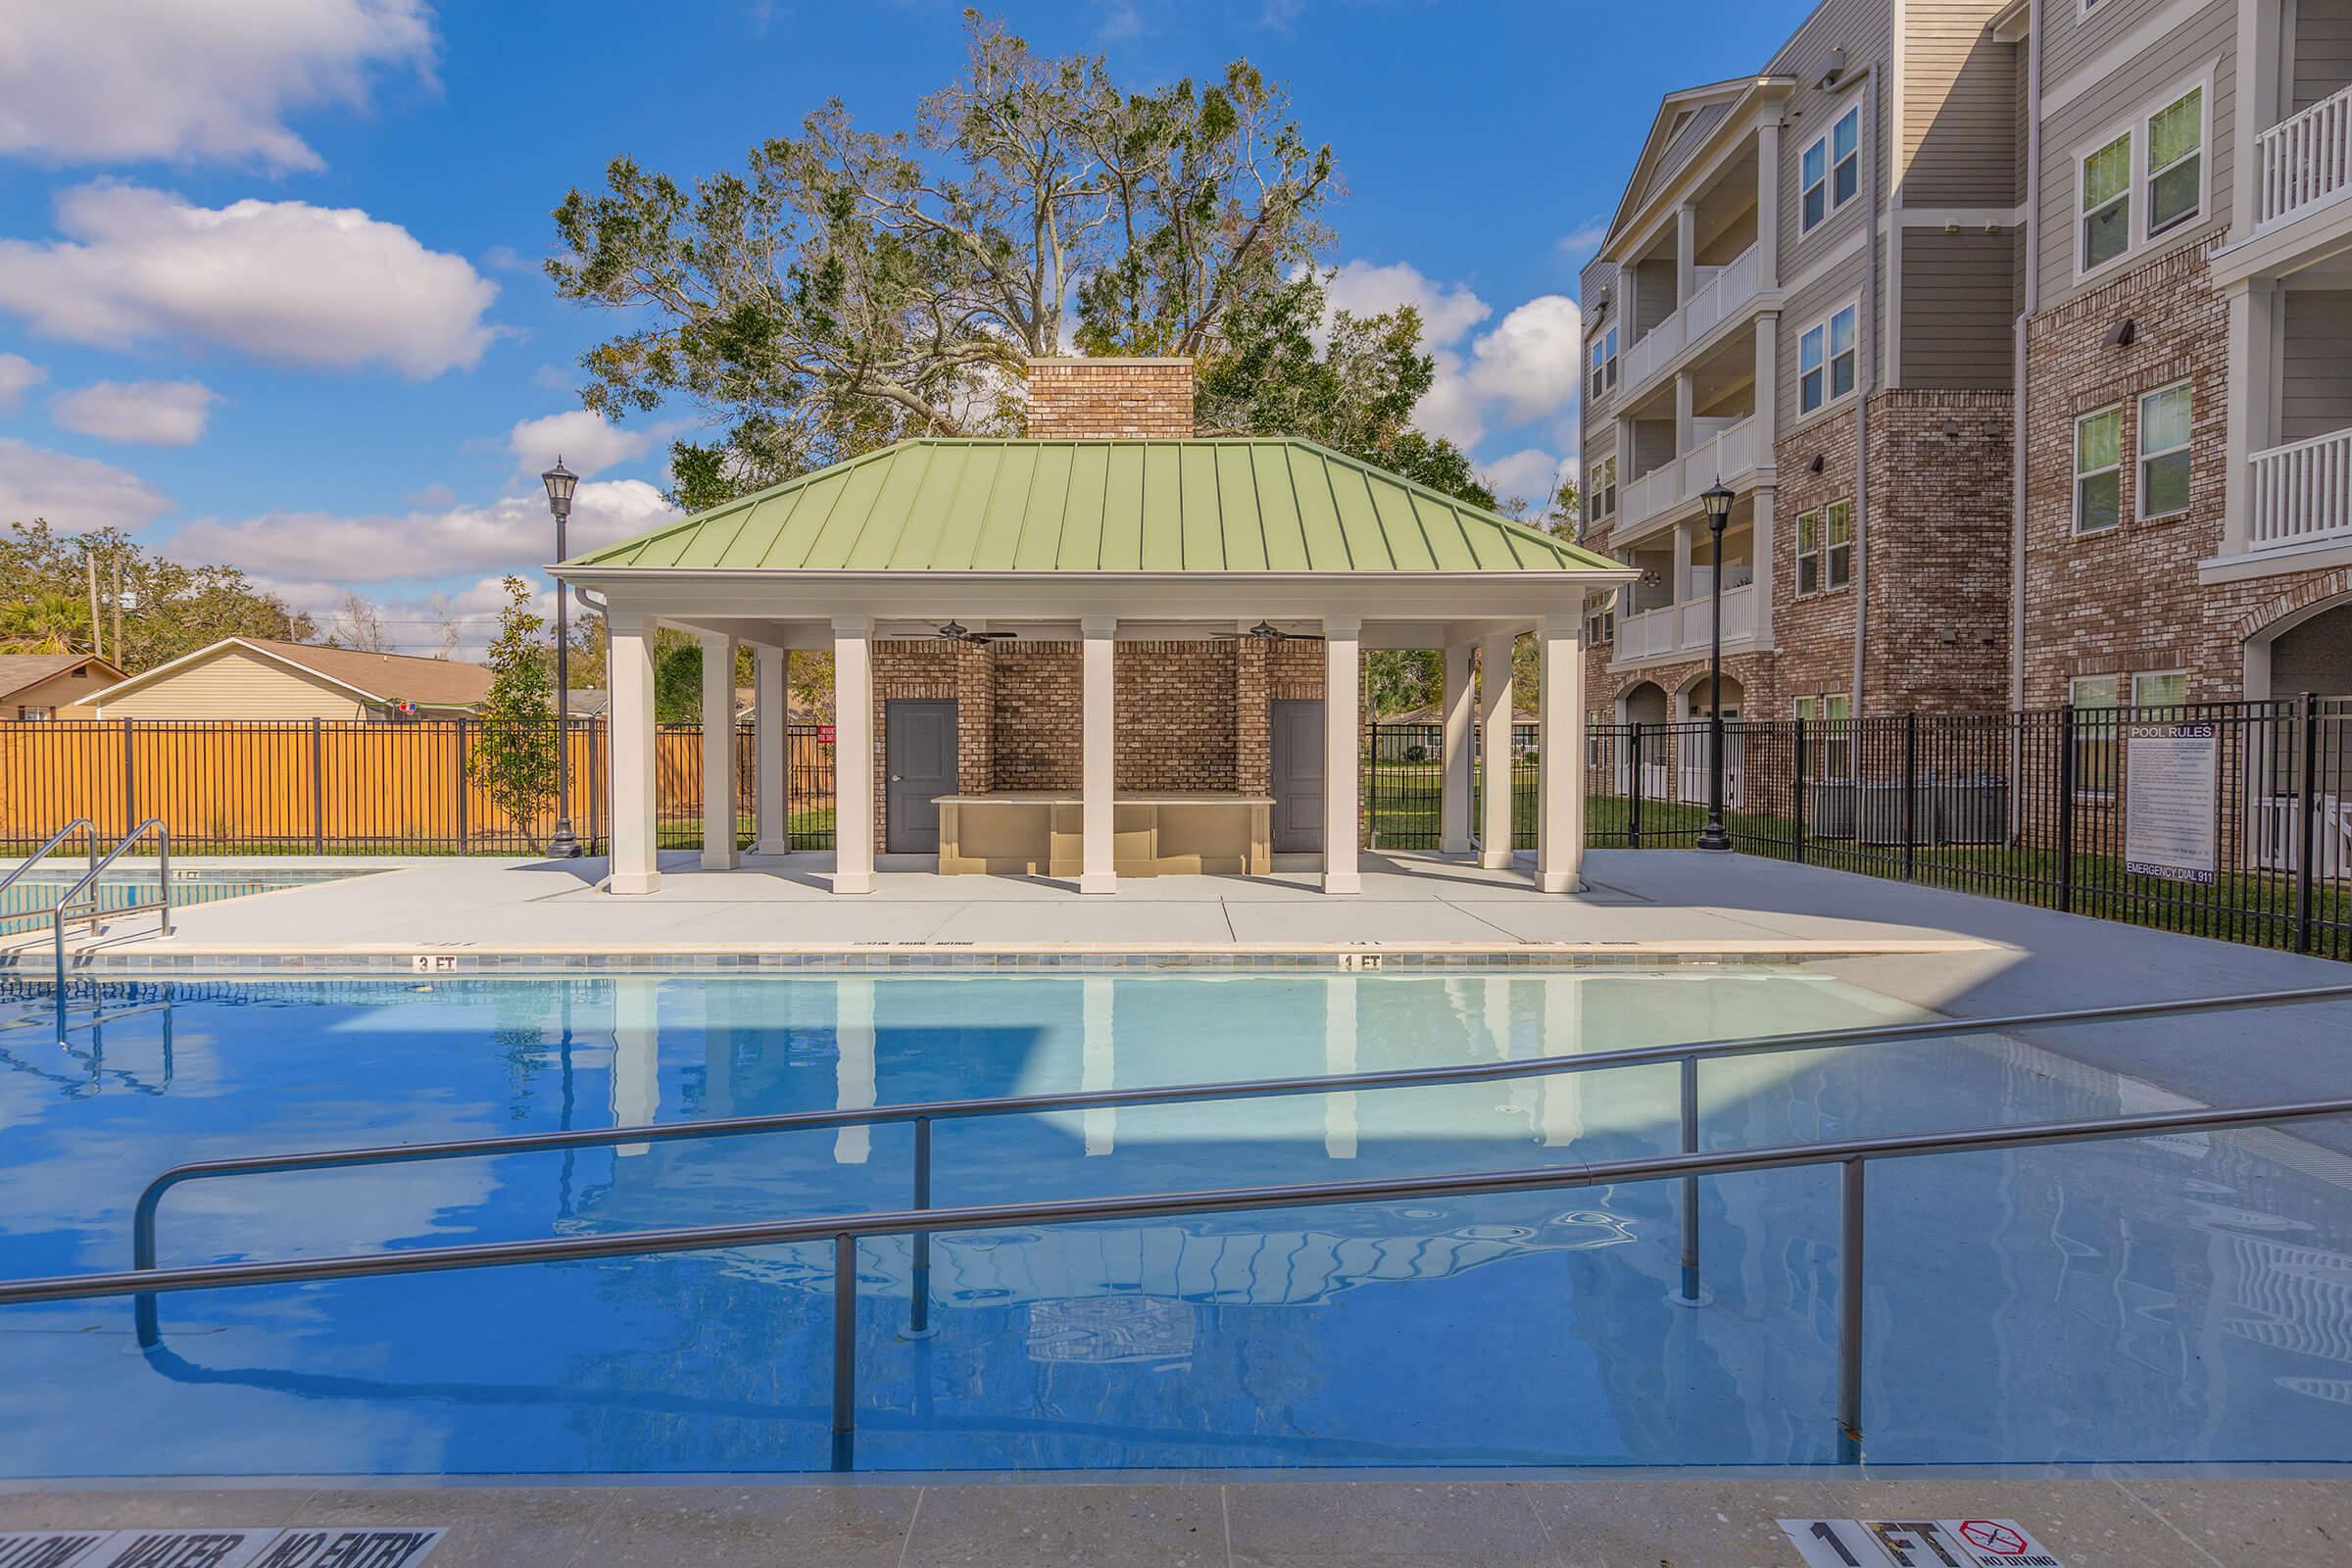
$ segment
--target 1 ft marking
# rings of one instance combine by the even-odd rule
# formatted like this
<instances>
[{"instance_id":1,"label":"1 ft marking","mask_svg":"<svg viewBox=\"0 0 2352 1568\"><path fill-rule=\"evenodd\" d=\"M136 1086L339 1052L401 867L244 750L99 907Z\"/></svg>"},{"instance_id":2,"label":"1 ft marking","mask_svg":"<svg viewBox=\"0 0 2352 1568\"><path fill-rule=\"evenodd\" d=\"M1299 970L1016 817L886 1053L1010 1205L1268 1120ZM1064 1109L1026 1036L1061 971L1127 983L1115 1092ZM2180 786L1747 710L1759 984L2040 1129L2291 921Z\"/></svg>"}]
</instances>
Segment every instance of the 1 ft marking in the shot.
<instances>
[{"instance_id":1,"label":"1 ft marking","mask_svg":"<svg viewBox=\"0 0 2352 1568\"><path fill-rule=\"evenodd\" d=\"M1847 1520L1785 1519L1778 1522L1809 1568L2064 1568L2060 1559L2015 1520L1983 1518L1928 1520Z\"/></svg>"}]
</instances>

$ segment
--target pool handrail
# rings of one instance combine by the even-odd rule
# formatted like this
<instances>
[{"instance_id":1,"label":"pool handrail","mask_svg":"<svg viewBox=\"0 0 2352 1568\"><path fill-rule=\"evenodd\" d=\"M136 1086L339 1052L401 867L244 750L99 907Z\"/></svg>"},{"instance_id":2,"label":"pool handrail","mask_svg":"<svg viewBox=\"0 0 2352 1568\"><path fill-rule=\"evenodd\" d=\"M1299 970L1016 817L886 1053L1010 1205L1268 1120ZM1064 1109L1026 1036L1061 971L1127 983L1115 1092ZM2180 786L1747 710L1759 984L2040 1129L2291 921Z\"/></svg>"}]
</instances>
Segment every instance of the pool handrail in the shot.
<instances>
[{"instance_id":1,"label":"pool handrail","mask_svg":"<svg viewBox=\"0 0 2352 1568\"><path fill-rule=\"evenodd\" d=\"M98 858L98 834L94 822L86 817L77 817L59 829L4 875L0 877L0 892L4 892L22 876L47 858L68 836L79 829L85 836L90 867L95 871ZM36 916L42 911L30 910L23 913ZM0 918L17 918L17 915L5 915Z\"/></svg>"},{"instance_id":2,"label":"pool handrail","mask_svg":"<svg viewBox=\"0 0 2352 1568\"><path fill-rule=\"evenodd\" d=\"M1840 1459L1858 1464L1862 1441L1862 1323L1867 1162L1871 1160L2035 1148L2115 1139L2235 1130L2294 1121L2352 1116L2352 1099L2335 1099L1784 1145L1710 1153L1679 1153L1499 1171L1182 1191L1158 1194L874 1212L461 1245L394 1251L24 1279L0 1283L0 1306L130 1297L150 1303L157 1293L288 1284L625 1256L648 1256L830 1240L834 1244L832 1438L834 1468L854 1469L857 1244L860 1238L987 1230L1335 1204L1475 1197L1669 1179L1684 1180L1834 1164L1841 1166L1837 1412Z\"/></svg>"},{"instance_id":3,"label":"pool handrail","mask_svg":"<svg viewBox=\"0 0 2352 1568\"><path fill-rule=\"evenodd\" d=\"M93 930L101 916L159 912L159 936L169 938L172 928L170 895L170 830L160 817L151 817L138 824L101 858L94 857L88 870L63 894L50 911L58 1001L62 1010L66 984L65 930L71 908L79 902L90 906L86 917ZM158 896L155 901L106 908L95 892L82 899L85 890L92 888L101 874L151 831L157 836Z\"/></svg>"},{"instance_id":4,"label":"pool handrail","mask_svg":"<svg viewBox=\"0 0 2352 1568\"><path fill-rule=\"evenodd\" d=\"M791 1131L913 1123L913 1207L931 1207L931 1129L934 1121L1486 1082L1649 1065L1680 1064L1682 1151L1697 1152L1699 1060L1805 1050L1883 1044L2044 1027L2092 1025L2259 1007L2352 1002L2352 984L1973 1018L1954 1017L1787 1034L1634 1047L1583 1054L1309 1076L901 1103L275 1154L226 1157L177 1164L148 1181L133 1206L133 1269L157 1267L157 1215L163 1196L182 1182L242 1175L275 1174L627 1144L691 1141ZM1683 1205L1683 1300L1701 1302L1694 1180L1685 1186ZM910 1332L927 1333L928 1291L917 1295ZM153 1343L152 1310L141 1310L141 1343ZM928 1277L927 1248L918 1244L917 1274Z\"/></svg>"}]
</instances>

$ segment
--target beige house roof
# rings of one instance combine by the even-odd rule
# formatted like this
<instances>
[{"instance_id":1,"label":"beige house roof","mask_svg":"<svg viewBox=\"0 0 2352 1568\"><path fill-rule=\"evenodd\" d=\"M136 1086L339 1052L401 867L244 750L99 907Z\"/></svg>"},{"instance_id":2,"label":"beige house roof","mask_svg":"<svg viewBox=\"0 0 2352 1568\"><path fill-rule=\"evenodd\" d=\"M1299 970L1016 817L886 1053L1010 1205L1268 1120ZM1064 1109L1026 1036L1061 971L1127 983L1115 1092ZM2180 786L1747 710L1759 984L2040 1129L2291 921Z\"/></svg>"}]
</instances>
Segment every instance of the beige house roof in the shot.
<instances>
[{"instance_id":1,"label":"beige house roof","mask_svg":"<svg viewBox=\"0 0 2352 1568\"><path fill-rule=\"evenodd\" d=\"M56 655L0 655L0 700L84 665L90 665L110 680L121 681L123 672L110 662L91 654L60 654Z\"/></svg>"},{"instance_id":2,"label":"beige house roof","mask_svg":"<svg viewBox=\"0 0 2352 1568\"><path fill-rule=\"evenodd\" d=\"M172 678L178 671L232 646L323 679L365 703L387 705L407 701L423 708L455 709L475 707L487 697L492 672L484 666L450 661L333 648L273 639L232 637L196 651L93 695L108 704Z\"/></svg>"}]
</instances>

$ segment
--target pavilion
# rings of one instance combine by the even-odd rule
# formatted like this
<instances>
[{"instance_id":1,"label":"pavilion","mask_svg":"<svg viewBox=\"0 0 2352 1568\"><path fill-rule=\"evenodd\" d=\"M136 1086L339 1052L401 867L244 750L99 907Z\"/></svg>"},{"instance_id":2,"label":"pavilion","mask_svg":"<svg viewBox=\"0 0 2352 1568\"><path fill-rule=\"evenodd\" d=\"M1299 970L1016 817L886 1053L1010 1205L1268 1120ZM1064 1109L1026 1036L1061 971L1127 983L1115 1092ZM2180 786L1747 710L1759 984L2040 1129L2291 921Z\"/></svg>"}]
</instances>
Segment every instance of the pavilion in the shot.
<instances>
[{"instance_id":1,"label":"pavilion","mask_svg":"<svg viewBox=\"0 0 2352 1568\"><path fill-rule=\"evenodd\" d=\"M663 623L704 639L705 712L731 711L737 646L754 649L756 852L785 853L785 662L796 649L835 656L835 893L871 892L877 867L1074 877L1081 893L1115 893L1120 876L1243 872L1319 863L1325 893L1358 892L1361 656L1378 649L1444 650L1443 851L1473 852L1472 651L1484 648L1479 718L1509 756L1512 640L1531 631L1540 640L1538 886L1552 893L1578 890L1584 834L1584 622L1589 601L1636 578L1633 568L1301 439L1195 439L1190 360L1062 359L1031 363L1029 439L910 439L557 564L554 575L606 601L612 747L612 893L657 889L652 637ZM711 724L705 735L705 867L736 864L731 734ZM1484 865L1512 865L1510 768L1486 768L1476 843Z\"/></svg>"}]
</instances>

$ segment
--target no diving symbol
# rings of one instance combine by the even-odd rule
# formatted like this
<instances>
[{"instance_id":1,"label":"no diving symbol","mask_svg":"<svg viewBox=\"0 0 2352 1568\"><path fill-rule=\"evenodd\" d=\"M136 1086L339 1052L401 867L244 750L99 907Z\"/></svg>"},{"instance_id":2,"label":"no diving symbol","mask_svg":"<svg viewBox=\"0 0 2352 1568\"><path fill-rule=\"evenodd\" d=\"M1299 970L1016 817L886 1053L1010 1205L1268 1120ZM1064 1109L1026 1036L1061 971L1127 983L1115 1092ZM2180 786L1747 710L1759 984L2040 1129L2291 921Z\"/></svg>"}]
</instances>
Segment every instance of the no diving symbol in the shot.
<instances>
[{"instance_id":1,"label":"no diving symbol","mask_svg":"<svg viewBox=\"0 0 2352 1568\"><path fill-rule=\"evenodd\" d=\"M1960 1523L1960 1535L1973 1546L1983 1551L2005 1556L2026 1553L2029 1544L2020 1531L1994 1521L1971 1520Z\"/></svg>"}]
</instances>

